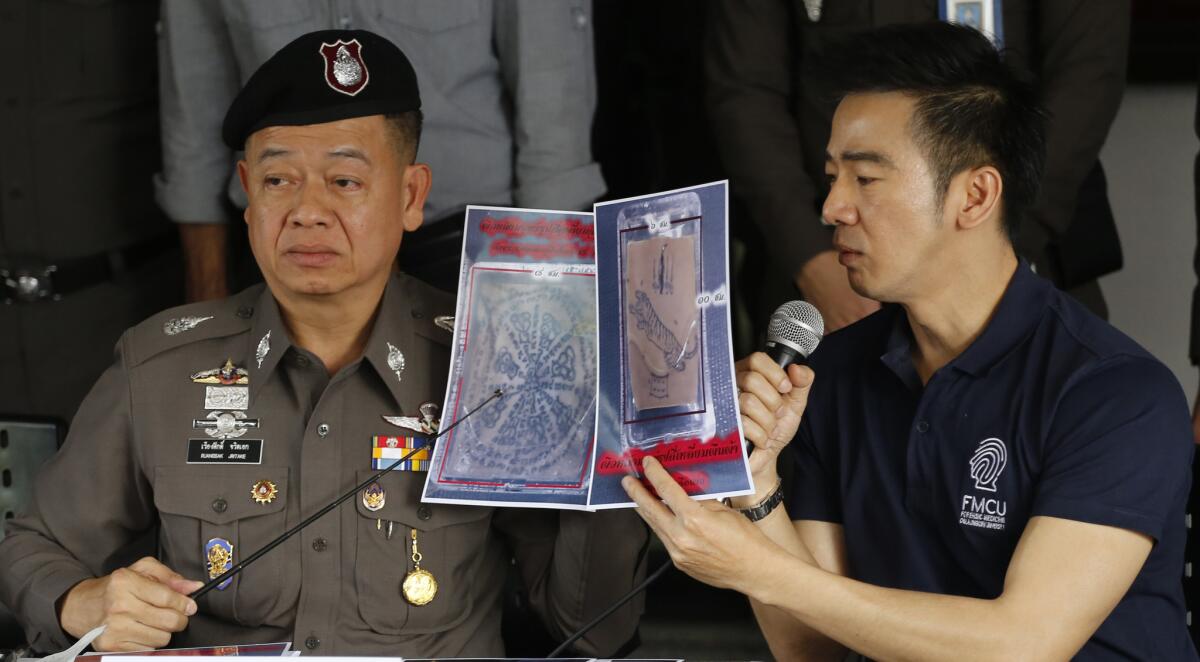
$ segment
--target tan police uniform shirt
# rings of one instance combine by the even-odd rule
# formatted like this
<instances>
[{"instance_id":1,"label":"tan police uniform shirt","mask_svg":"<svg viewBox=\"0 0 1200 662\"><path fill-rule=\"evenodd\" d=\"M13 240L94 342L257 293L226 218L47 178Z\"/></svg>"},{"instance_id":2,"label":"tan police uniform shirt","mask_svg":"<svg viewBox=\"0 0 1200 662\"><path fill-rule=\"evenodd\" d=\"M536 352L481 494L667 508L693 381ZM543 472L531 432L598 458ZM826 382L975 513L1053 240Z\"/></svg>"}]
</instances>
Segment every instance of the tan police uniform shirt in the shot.
<instances>
[{"instance_id":1,"label":"tan police uniform shirt","mask_svg":"<svg viewBox=\"0 0 1200 662\"><path fill-rule=\"evenodd\" d=\"M162 313L129 330L119 343L116 362L101 378L83 404L64 447L39 476L31 513L11 521L0 547L0 596L25 621L32 643L41 649L63 648L70 642L57 622L55 602L80 580L109 573L114 553L145 530L159 525L160 560L188 578L207 579L205 544L217 538L231 543L236 563L370 475L373 436L405 434L382 416L417 415L420 403L443 400L451 334L433 323L434 316L454 313L453 298L408 277L391 279L362 358L330 377L316 355L291 344L274 298L261 284L225 301L194 304ZM419 501L425 473L395 470L379 481L387 498L381 510L368 510L359 494L246 569L226 588L203 596L187 630L172 638L172 647L291 640L299 650L322 655L375 654L398 656L500 656L500 592L513 557L534 606L552 632L565 636L634 586L641 572L647 533L632 512L583 513L424 504ZM211 411L242 411L250 428L234 441L261 440L261 463L188 463L190 439L210 440L203 428ZM247 372L248 402L212 402L209 384L193 383L192 374L220 367L228 359ZM401 593L402 580L411 569L411 530L416 529L423 567L440 584L436 599L424 606L409 605ZM638 601L615 614L582 643L604 654L633 636L641 606ZM269 480L278 491L270 500L252 498L252 487Z\"/></svg>"}]
</instances>

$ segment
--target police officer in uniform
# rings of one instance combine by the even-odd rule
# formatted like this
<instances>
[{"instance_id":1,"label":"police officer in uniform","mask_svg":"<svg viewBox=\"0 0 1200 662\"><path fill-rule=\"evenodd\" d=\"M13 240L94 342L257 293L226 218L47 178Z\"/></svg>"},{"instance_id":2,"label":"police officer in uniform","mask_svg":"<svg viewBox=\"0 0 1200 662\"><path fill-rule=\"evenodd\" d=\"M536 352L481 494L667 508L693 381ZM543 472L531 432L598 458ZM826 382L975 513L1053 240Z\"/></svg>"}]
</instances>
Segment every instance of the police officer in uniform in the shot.
<instances>
[{"instance_id":1,"label":"police officer in uniform","mask_svg":"<svg viewBox=\"0 0 1200 662\"><path fill-rule=\"evenodd\" d=\"M500 656L499 603L509 561L513 558L535 609L551 631L563 637L633 587L640 572L647 534L628 511L594 514L420 504L420 463L390 473L235 577L193 602L187 595L372 473L372 452L382 439L412 437L401 416L437 423L428 403L443 394L451 336L433 320L454 310L451 297L393 270L402 235L419 227L432 173L414 160L420 128L419 95L411 64L393 44L366 31L324 31L304 35L279 51L250 78L228 112L222 134L229 147L246 149L238 171L250 203L245 215L251 246L267 282L227 299L168 310L127 331L118 345L118 359L87 396L64 448L39 477L31 513L10 522L0 550L0 597L15 609L36 649L60 649L101 623L108 628L93 644L99 651L291 640L304 651L325 655ZM632 637L641 605L625 606L580 642L588 654L607 654ZM155 525L160 526L159 555L113 571L107 564L113 552Z\"/></svg>"}]
</instances>

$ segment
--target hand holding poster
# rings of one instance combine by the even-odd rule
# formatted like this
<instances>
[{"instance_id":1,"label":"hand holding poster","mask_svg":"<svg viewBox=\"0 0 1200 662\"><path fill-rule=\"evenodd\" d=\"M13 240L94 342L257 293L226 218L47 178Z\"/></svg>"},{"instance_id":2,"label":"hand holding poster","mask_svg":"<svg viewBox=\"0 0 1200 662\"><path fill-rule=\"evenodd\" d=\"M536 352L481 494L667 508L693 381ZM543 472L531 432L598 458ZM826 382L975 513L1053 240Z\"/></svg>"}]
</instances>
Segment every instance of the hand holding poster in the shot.
<instances>
[{"instance_id":1,"label":"hand holding poster","mask_svg":"<svg viewBox=\"0 0 1200 662\"><path fill-rule=\"evenodd\" d=\"M498 388L505 395L449 432L434 449L422 500L445 503L588 509L634 506L619 484L625 474L639 475L643 457L653 454L694 498L717 498L752 492L736 399L728 304L726 182L596 205L596 226L591 214L478 207L468 207L450 372L442 421L458 420Z\"/></svg>"}]
</instances>

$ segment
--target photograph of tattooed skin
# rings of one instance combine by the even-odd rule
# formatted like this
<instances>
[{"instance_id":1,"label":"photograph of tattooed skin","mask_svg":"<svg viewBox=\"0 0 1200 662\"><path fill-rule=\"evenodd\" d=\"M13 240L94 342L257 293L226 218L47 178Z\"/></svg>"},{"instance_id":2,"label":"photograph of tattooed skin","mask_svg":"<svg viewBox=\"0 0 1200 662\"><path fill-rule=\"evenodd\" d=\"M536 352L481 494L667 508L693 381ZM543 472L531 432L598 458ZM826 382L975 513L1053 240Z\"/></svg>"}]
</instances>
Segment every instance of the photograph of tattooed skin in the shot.
<instances>
[{"instance_id":1,"label":"photograph of tattooed skin","mask_svg":"<svg viewBox=\"0 0 1200 662\"><path fill-rule=\"evenodd\" d=\"M566 275L554 280L535 280L528 274L479 269L474 274L466 352L464 356L462 390L454 415L455 421L498 388L504 395L464 421L448 444L444 478L493 482L578 483L589 459L594 430L596 375L595 280L592 276Z\"/></svg>"},{"instance_id":2,"label":"photograph of tattooed skin","mask_svg":"<svg viewBox=\"0 0 1200 662\"><path fill-rule=\"evenodd\" d=\"M696 304L697 267L695 257L695 235L661 236L628 242L625 256L625 327L627 347L629 388L636 408L641 410L697 404L702 375L700 357L700 311Z\"/></svg>"}]
</instances>

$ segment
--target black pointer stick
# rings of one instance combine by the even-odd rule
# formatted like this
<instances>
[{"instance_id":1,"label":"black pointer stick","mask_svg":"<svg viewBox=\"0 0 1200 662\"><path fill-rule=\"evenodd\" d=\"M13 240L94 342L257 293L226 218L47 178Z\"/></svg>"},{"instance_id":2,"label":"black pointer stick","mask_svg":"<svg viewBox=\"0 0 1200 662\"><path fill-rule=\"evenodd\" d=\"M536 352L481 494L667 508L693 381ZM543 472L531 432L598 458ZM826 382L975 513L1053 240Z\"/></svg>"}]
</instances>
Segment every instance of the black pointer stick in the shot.
<instances>
[{"instance_id":1,"label":"black pointer stick","mask_svg":"<svg viewBox=\"0 0 1200 662\"><path fill-rule=\"evenodd\" d=\"M356 495L360 491L392 470L401 463L427 447L413 449L382 470L368 478L320 510L304 520L220 575L209 580L206 584L188 596L193 599L197 599L209 592L226 580L238 574L246 567L345 501ZM503 394L502 389L497 389L485 400L433 437L434 441L447 433L480 409Z\"/></svg>"},{"instance_id":2,"label":"black pointer stick","mask_svg":"<svg viewBox=\"0 0 1200 662\"><path fill-rule=\"evenodd\" d=\"M666 572L673 565L673 561L669 559L652 573L640 584L611 605L597 617L583 626L546 656L546 658L557 658L573 644L593 628L638 594L644 590Z\"/></svg>"}]
</instances>

